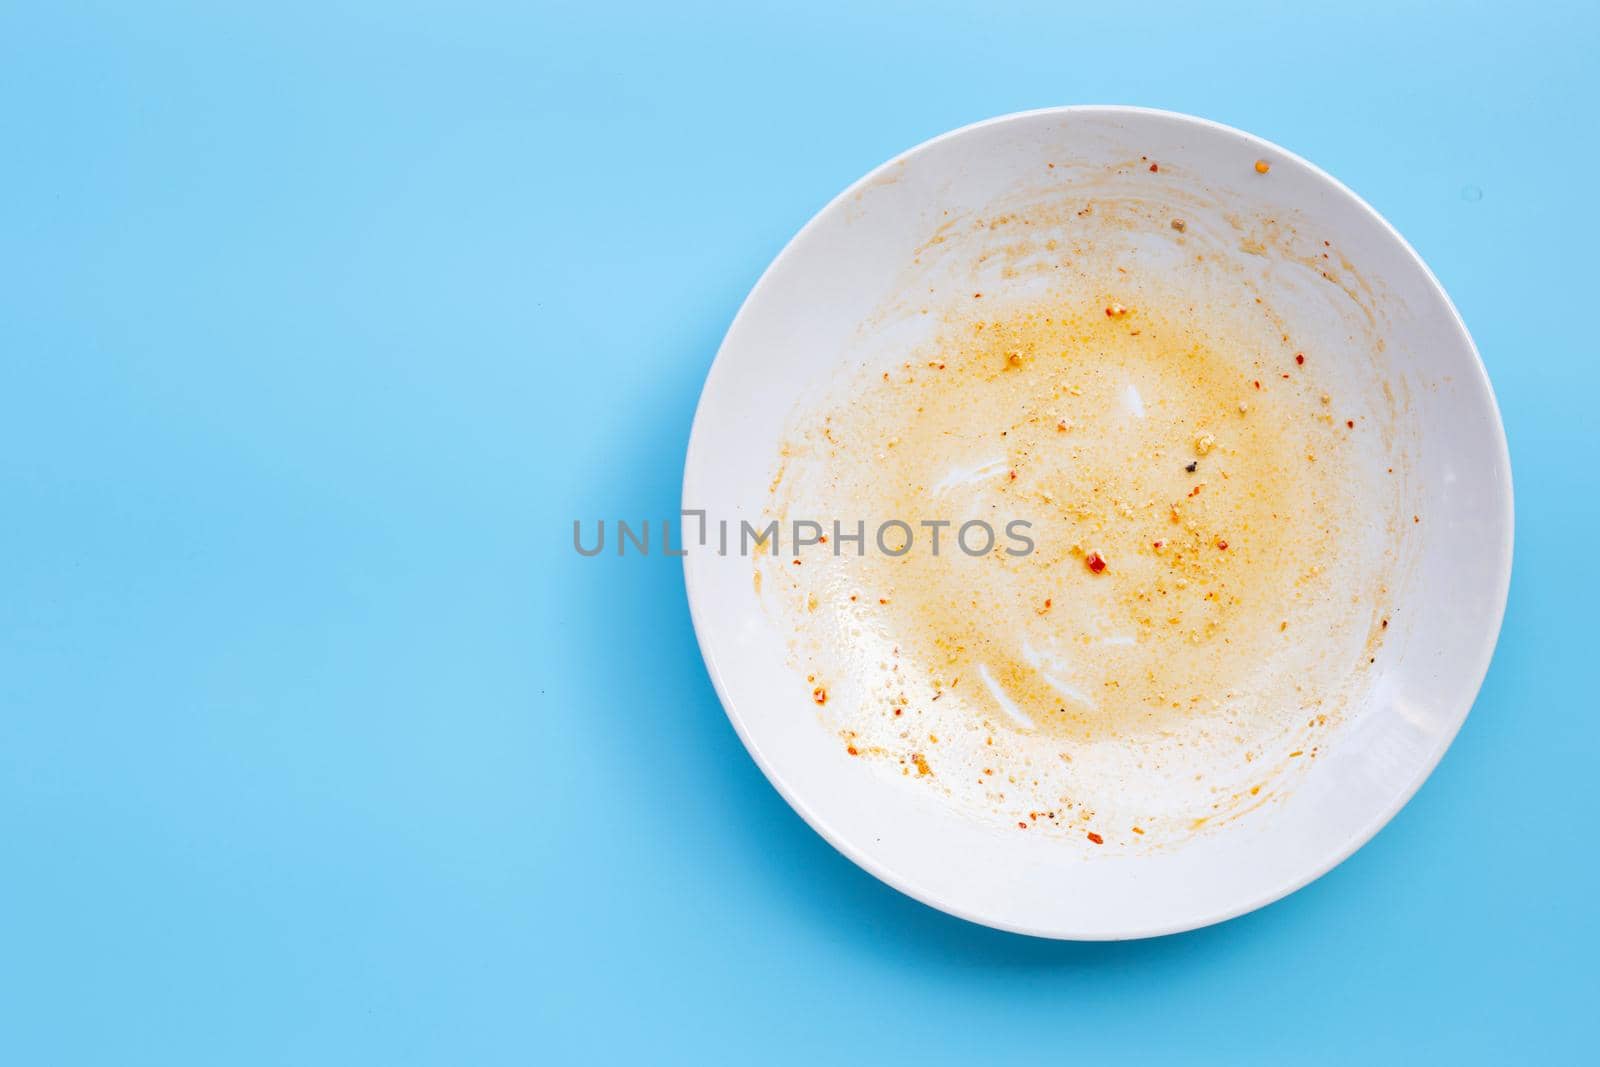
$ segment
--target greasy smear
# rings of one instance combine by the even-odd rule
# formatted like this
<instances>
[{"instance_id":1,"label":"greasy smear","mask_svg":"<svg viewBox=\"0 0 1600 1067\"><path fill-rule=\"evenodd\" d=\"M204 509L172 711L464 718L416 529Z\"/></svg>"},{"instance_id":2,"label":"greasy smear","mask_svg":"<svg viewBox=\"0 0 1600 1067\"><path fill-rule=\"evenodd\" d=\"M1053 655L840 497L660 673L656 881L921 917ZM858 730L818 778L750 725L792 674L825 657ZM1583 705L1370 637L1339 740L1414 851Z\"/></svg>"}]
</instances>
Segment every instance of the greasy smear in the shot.
<instances>
[{"instance_id":1,"label":"greasy smear","mask_svg":"<svg viewBox=\"0 0 1600 1067\"><path fill-rule=\"evenodd\" d=\"M1316 392L1279 377L1290 356L1239 367L1218 356L1216 340L1151 308L1113 319L1097 304L1009 309L958 325L937 348L938 359L906 365L829 424L835 456L873 456L869 479L848 492L869 494L876 514L902 518L914 526L951 517L1031 521L1032 554L1010 555L1008 539L982 558L967 558L948 528L938 557L916 549L895 560L874 553L849 569L901 640L900 650L945 682L983 683L975 698L995 712L1048 731L1083 737L1110 731L1159 731L1252 674L1305 598L1326 592L1322 569L1335 530L1328 498L1339 490L1336 433L1318 415ZM981 547L982 530L972 530L967 547Z\"/></svg>"},{"instance_id":2,"label":"greasy smear","mask_svg":"<svg viewBox=\"0 0 1600 1067\"><path fill-rule=\"evenodd\" d=\"M762 561L791 616L798 664L829 687L833 729L901 775L936 787L966 810L998 814L1008 826L1074 828L1075 839L1153 847L1266 804L1284 777L1314 760L1349 676L1370 660L1371 612L1383 595L1385 513L1374 516L1371 465L1352 458L1356 418L1338 411L1311 353L1260 300L1198 301L1179 284L1118 267L1052 276L1046 286L968 292L942 309L928 340L866 367L835 399L798 422L773 489L771 516L864 521L867 546L821 546L803 561ZM912 528L910 550L894 558L873 547L876 527L897 518ZM993 548L972 557L956 539L962 522L983 518L998 535ZM973 530L964 547L984 548L985 536ZM904 531L891 531L886 547L900 549Z\"/></svg>"}]
</instances>

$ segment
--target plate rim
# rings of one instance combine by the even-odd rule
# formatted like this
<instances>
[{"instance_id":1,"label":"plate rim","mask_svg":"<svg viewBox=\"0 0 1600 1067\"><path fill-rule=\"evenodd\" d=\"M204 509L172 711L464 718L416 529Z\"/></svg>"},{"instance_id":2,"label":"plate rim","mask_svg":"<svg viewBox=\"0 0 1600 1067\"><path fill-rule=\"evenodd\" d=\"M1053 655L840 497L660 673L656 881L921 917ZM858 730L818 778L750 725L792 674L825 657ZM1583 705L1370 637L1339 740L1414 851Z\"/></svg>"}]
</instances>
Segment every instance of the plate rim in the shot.
<instances>
[{"instance_id":1,"label":"plate rim","mask_svg":"<svg viewBox=\"0 0 1600 1067\"><path fill-rule=\"evenodd\" d=\"M724 712L749 755L770 784L801 819L839 853L883 883L931 908L982 926L1043 939L1070 941L1124 941L1166 936L1223 923L1286 898L1332 871L1379 834L1406 806L1435 771L1477 703L1504 625L1514 559L1515 525L1514 477L1502 411L1477 345L1453 301L1425 260L1388 220L1356 192L1317 165L1271 141L1220 122L1173 110L1121 104L1078 104L1037 108L1007 113L959 126L909 147L852 182L811 215L767 265L741 303L718 346L697 400L685 456L680 505L687 509L689 484L705 415L707 389L728 348L728 341L780 266L807 235L838 208L890 170L941 143L987 128L1043 117L1089 114L1158 117L1238 138L1266 153L1301 164L1378 224L1413 262L1449 313L1450 322L1472 356L1476 383L1490 404L1504 484L1502 523L1505 535L1498 551L1493 626L1485 629L1486 638L1469 663L1473 668L1471 698L1438 740L1419 771L1390 804L1352 833L1306 874L1200 918L1132 927L1114 932L1070 930L1032 926L981 913L939 897L897 875L821 819L771 766L739 715L707 642L708 626L697 598L691 553L682 559L685 593L699 651Z\"/></svg>"}]
</instances>

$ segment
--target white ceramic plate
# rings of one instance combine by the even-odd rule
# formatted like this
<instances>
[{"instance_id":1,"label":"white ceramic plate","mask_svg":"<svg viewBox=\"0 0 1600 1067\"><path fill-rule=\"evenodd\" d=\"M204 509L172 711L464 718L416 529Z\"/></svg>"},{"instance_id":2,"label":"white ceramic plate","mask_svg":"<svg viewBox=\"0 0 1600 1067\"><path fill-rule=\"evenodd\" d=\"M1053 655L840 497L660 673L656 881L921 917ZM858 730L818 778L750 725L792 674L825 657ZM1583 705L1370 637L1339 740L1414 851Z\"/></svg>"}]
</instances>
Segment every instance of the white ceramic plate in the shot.
<instances>
[{"instance_id":1,"label":"white ceramic plate","mask_svg":"<svg viewBox=\"0 0 1600 1067\"><path fill-rule=\"evenodd\" d=\"M985 285L992 299L1027 283L1024 275L995 268L1017 230L983 224L1023 205L1127 202L1150 218L1184 217L1183 241L1161 228L1116 238L1146 271L1168 269L1202 248L1271 301L1318 352L1341 396L1365 413L1388 409L1389 425L1375 439L1415 525L1388 531L1386 629L1371 662L1338 697L1346 709L1307 770L1270 805L1218 828L1148 848L1093 848L1070 836L1012 832L846 753L829 719L849 709L816 707L794 653L790 620L761 601L749 559L690 542L685 579L696 630L714 686L749 753L788 802L837 849L885 882L939 909L990 926L1046 937L1101 940L1159 935L1218 922L1275 901L1327 871L1367 841L1404 805L1439 761L1468 712L1489 664L1507 598L1513 531L1510 461L1491 387L1468 333L1435 278L1403 239L1355 194L1301 158L1239 131L1184 115L1123 107L1073 107L1003 116L932 139L867 175L824 208L779 255L751 293L726 336L703 391L687 455L683 507L736 525L768 510L778 452L804 409L862 366L898 356L897 314ZM1116 212L1041 214L1028 248L1083 236ZM926 255L936 234L957 247ZM1134 803L1145 786L1136 776L1124 788Z\"/></svg>"}]
</instances>

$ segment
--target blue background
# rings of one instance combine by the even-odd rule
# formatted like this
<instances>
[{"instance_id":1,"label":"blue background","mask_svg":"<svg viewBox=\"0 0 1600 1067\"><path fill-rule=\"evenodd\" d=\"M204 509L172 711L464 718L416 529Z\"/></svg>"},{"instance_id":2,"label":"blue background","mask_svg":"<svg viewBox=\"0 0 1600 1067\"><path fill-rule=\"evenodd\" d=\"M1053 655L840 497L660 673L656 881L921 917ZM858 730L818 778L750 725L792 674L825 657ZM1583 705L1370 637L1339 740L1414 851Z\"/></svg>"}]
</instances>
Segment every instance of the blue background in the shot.
<instances>
[{"instance_id":1,"label":"blue background","mask_svg":"<svg viewBox=\"0 0 1600 1067\"><path fill-rule=\"evenodd\" d=\"M1414 3L1038 6L995 11L948 6L388 3L0 5L0 1060L9 1063L555 1063L581 1060L1103 1060L1575 1059L1592 1055L1596 952L1596 470L1596 12L1573 1L1523 9ZM1517 478L1518 552L1506 628L1483 694L1457 743L1416 800L1358 856L1293 898L1223 926L1148 943L1040 943L967 925L899 896L833 853L769 788L726 724L696 651L677 567L658 559L577 558L571 520L673 515L692 410L721 333L766 262L831 195L881 161L938 132L1001 112L1068 102L1128 102L1188 111L1249 129L1313 159L1371 200L1434 266L1476 336L1502 402Z\"/></svg>"}]
</instances>

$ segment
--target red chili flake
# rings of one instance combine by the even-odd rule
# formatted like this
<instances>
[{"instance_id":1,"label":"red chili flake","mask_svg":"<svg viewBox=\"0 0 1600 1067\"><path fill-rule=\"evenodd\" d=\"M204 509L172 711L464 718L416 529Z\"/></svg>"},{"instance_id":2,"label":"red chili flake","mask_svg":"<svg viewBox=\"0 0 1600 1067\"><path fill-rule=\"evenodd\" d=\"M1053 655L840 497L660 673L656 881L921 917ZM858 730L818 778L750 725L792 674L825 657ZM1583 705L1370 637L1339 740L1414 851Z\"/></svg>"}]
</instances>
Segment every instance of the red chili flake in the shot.
<instances>
[{"instance_id":1,"label":"red chili flake","mask_svg":"<svg viewBox=\"0 0 1600 1067\"><path fill-rule=\"evenodd\" d=\"M1347 420L1347 428L1353 429L1354 425L1353 420Z\"/></svg>"},{"instance_id":2,"label":"red chili flake","mask_svg":"<svg viewBox=\"0 0 1600 1067\"><path fill-rule=\"evenodd\" d=\"M893 709L893 714L898 717L902 715L903 709L897 707Z\"/></svg>"},{"instance_id":3,"label":"red chili flake","mask_svg":"<svg viewBox=\"0 0 1600 1067\"><path fill-rule=\"evenodd\" d=\"M1019 821L1017 824L1019 828L1025 830L1029 828L1027 822L1023 821Z\"/></svg>"},{"instance_id":4,"label":"red chili flake","mask_svg":"<svg viewBox=\"0 0 1600 1067\"><path fill-rule=\"evenodd\" d=\"M1163 547L1164 543L1162 540L1157 540L1152 543L1152 547L1157 550L1159 550Z\"/></svg>"},{"instance_id":5,"label":"red chili flake","mask_svg":"<svg viewBox=\"0 0 1600 1067\"><path fill-rule=\"evenodd\" d=\"M1009 473L1009 480L1015 481L1017 477L1017 473L1015 469L1011 469Z\"/></svg>"},{"instance_id":6,"label":"red chili flake","mask_svg":"<svg viewBox=\"0 0 1600 1067\"><path fill-rule=\"evenodd\" d=\"M1095 832L1089 831L1087 834L1088 839L1093 843L1097 845L1102 845L1104 841L1102 836Z\"/></svg>"},{"instance_id":7,"label":"red chili flake","mask_svg":"<svg viewBox=\"0 0 1600 1067\"><path fill-rule=\"evenodd\" d=\"M1258 380L1254 380L1253 383L1255 388L1259 391L1262 387L1261 382Z\"/></svg>"},{"instance_id":8,"label":"red chili flake","mask_svg":"<svg viewBox=\"0 0 1600 1067\"><path fill-rule=\"evenodd\" d=\"M1154 163L1150 163L1149 171L1156 174L1159 170L1158 164Z\"/></svg>"},{"instance_id":9,"label":"red chili flake","mask_svg":"<svg viewBox=\"0 0 1600 1067\"><path fill-rule=\"evenodd\" d=\"M1297 364L1302 365L1304 364L1305 358L1303 353L1296 353L1295 359Z\"/></svg>"},{"instance_id":10,"label":"red chili flake","mask_svg":"<svg viewBox=\"0 0 1600 1067\"><path fill-rule=\"evenodd\" d=\"M1092 551L1085 556L1085 564L1092 572L1097 574L1101 573L1106 569L1107 563L1098 551Z\"/></svg>"},{"instance_id":11,"label":"red chili flake","mask_svg":"<svg viewBox=\"0 0 1600 1067\"><path fill-rule=\"evenodd\" d=\"M1219 550L1227 551L1228 547L1228 542L1225 540L1219 539L1216 543Z\"/></svg>"},{"instance_id":12,"label":"red chili flake","mask_svg":"<svg viewBox=\"0 0 1600 1067\"><path fill-rule=\"evenodd\" d=\"M853 744L847 745L847 753L852 756L859 756L860 754L859 750Z\"/></svg>"},{"instance_id":13,"label":"red chili flake","mask_svg":"<svg viewBox=\"0 0 1600 1067\"><path fill-rule=\"evenodd\" d=\"M828 697L827 690L823 687L819 686L814 688L812 696L815 703L819 705L826 704Z\"/></svg>"},{"instance_id":14,"label":"red chili flake","mask_svg":"<svg viewBox=\"0 0 1600 1067\"><path fill-rule=\"evenodd\" d=\"M983 297L981 292L975 292L973 295L975 299Z\"/></svg>"}]
</instances>

